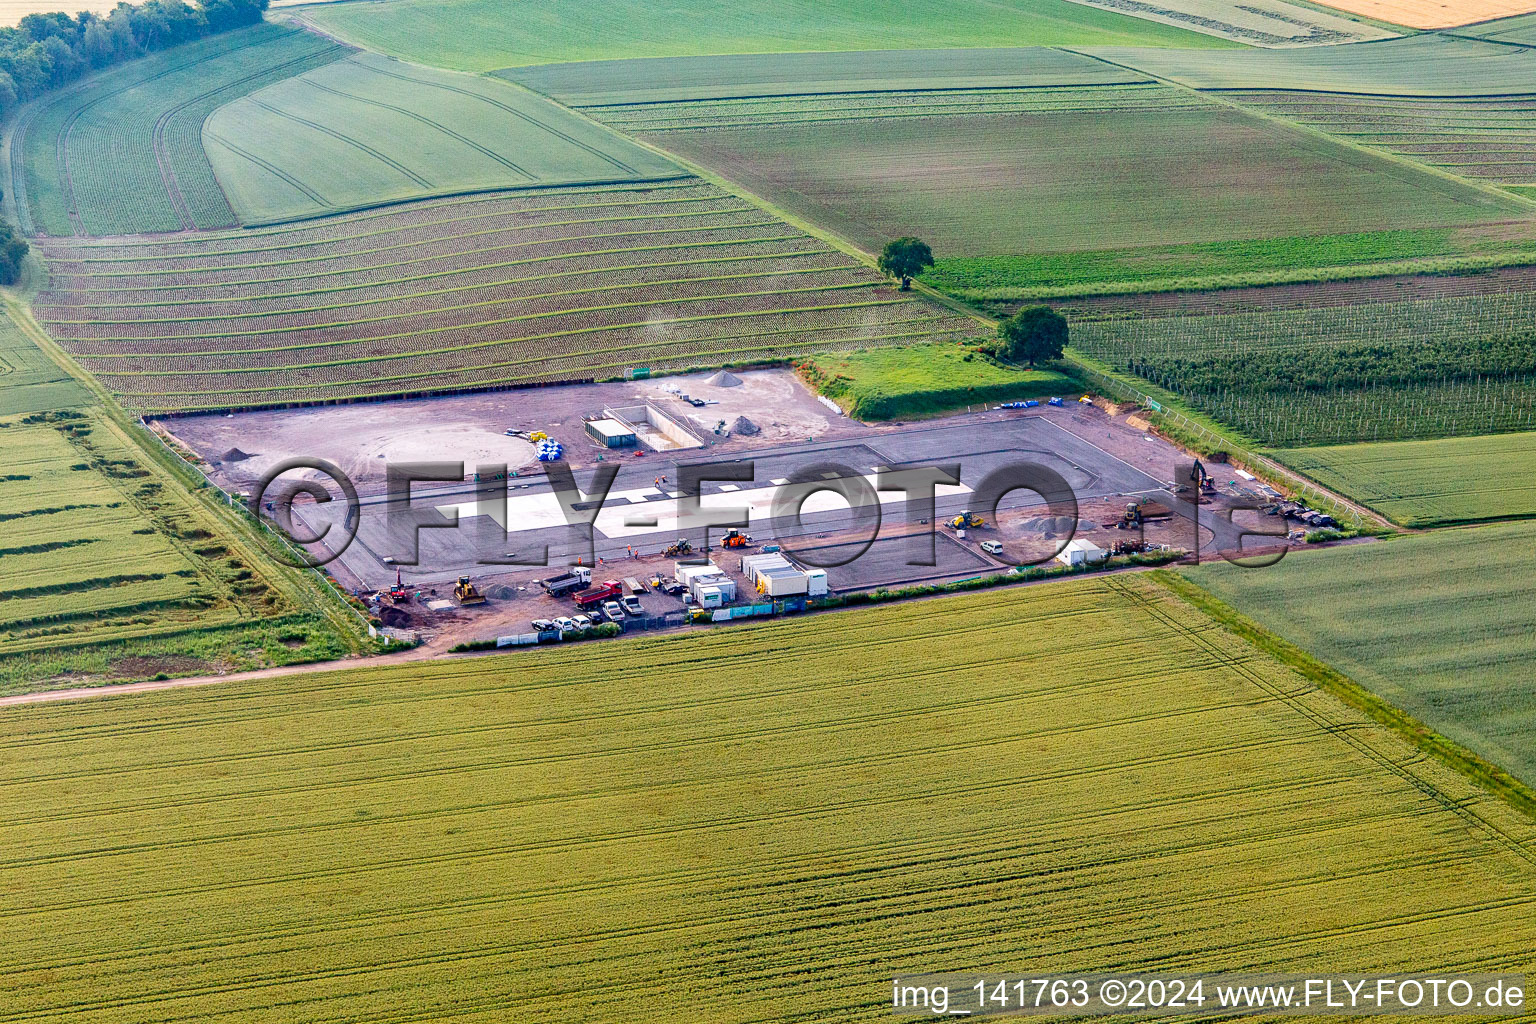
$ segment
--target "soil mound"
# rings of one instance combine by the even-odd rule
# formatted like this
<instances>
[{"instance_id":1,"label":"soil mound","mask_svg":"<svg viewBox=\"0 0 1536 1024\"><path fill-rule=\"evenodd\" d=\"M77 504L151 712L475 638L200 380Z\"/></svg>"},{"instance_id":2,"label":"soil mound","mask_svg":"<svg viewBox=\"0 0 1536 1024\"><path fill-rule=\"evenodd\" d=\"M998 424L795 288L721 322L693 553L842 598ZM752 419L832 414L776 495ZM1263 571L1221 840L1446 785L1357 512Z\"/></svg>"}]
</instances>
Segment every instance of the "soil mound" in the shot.
<instances>
[{"instance_id":1,"label":"soil mound","mask_svg":"<svg viewBox=\"0 0 1536 1024\"><path fill-rule=\"evenodd\" d=\"M738 416L732 425L731 429L733 433L745 436L752 436L760 433L760 428L748 418L744 416Z\"/></svg>"}]
</instances>

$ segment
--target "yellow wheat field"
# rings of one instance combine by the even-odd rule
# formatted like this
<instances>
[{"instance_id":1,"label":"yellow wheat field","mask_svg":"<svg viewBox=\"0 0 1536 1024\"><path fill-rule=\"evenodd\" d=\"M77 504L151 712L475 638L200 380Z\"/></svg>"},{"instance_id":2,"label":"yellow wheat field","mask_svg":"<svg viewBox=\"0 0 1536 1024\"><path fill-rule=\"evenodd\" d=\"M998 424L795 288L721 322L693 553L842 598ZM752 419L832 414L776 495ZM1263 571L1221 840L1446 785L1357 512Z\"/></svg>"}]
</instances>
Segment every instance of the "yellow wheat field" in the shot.
<instances>
[{"instance_id":1,"label":"yellow wheat field","mask_svg":"<svg viewBox=\"0 0 1536 1024\"><path fill-rule=\"evenodd\" d=\"M1536 947L1536 831L1528 821L1263 657L1146 579L1069 583L561 650L9 709L0 714L0 1022L386 1022L887 1020L890 976L915 970L1463 970L1531 967Z\"/></svg>"}]
</instances>

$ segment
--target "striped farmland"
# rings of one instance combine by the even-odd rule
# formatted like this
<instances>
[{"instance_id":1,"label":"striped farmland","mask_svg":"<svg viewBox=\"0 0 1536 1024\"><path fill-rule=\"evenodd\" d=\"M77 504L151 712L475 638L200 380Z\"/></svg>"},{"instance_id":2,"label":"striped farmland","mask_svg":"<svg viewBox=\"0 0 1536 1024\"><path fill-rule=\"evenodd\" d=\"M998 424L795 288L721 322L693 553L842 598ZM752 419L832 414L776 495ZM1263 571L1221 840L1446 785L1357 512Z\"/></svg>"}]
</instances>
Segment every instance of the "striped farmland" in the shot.
<instances>
[{"instance_id":1,"label":"striped farmland","mask_svg":"<svg viewBox=\"0 0 1536 1024\"><path fill-rule=\"evenodd\" d=\"M952 339L977 333L975 322L891 289L863 264L712 185L688 182L498 194L427 202L276 229L158 240L44 241L53 288L38 299L36 314L81 363L138 409L155 412L322 401L621 375L624 369L751 361L828 348Z\"/></svg>"},{"instance_id":2,"label":"striped farmland","mask_svg":"<svg viewBox=\"0 0 1536 1024\"><path fill-rule=\"evenodd\" d=\"M1337 963L1385 971L1529 970L1536 937L1532 823L1221 629L1145 578L1119 578L925 602L584 649L281 678L74 704L0 709L0 872L0 988L12 1020L150 1024L193 1019L354 1022L890 1020L890 977L915 969L1303 971Z\"/></svg>"}]
</instances>

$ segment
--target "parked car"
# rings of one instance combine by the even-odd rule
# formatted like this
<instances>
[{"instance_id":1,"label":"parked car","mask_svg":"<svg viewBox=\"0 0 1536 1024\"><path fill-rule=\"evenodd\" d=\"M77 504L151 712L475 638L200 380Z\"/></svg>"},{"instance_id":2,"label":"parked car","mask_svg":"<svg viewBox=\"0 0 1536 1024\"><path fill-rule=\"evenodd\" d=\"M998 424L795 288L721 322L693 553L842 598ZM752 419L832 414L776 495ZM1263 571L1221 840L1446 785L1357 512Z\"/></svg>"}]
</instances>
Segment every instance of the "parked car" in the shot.
<instances>
[{"instance_id":1,"label":"parked car","mask_svg":"<svg viewBox=\"0 0 1536 1024\"><path fill-rule=\"evenodd\" d=\"M531 625L534 630L541 632L556 628L554 621L549 619L535 619L531 621Z\"/></svg>"},{"instance_id":2,"label":"parked car","mask_svg":"<svg viewBox=\"0 0 1536 1024\"><path fill-rule=\"evenodd\" d=\"M623 598L622 604L624 611L633 616L643 616L644 612L643 607L638 597L634 595L630 595Z\"/></svg>"},{"instance_id":3,"label":"parked car","mask_svg":"<svg viewBox=\"0 0 1536 1024\"><path fill-rule=\"evenodd\" d=\"M563 633L573 632L578 628L576 622L570 617L562 616L554 619L554 625Z\"/></svg>"},{"instance_id":4,"label":"parked car","mask_svg":"<svg viewBox=\"0 0 1536 1024\"><path fill-rule=\"evenodd\" d=\"M620 622L623 618L624 612L620 603L615 600L611 600L604 603L601 610L609 622Z\"/></svg>"},{"instance_id":5,"label":"parked car","mask_svg":"<svg viewBox=\"0 0 1536 1024\"><path fill-rule=\"evenodd\" d=\"M1001 556L1003 552L1003 547L1001 543L995 540L985 540L980 543L981 550L987 553L996 556Z\"/></svg>"},{"instance_id":6,"label":"parked car","mask_svg":"<svg viewBox=\"0 0 1536 1024\"><path fill-rule=\"evenodd\" d=\"M573 617L573 621L576 629L589 629L593 624L593 620L587 615L583 614L579 614Z\"/></svg>"}]
</instances>

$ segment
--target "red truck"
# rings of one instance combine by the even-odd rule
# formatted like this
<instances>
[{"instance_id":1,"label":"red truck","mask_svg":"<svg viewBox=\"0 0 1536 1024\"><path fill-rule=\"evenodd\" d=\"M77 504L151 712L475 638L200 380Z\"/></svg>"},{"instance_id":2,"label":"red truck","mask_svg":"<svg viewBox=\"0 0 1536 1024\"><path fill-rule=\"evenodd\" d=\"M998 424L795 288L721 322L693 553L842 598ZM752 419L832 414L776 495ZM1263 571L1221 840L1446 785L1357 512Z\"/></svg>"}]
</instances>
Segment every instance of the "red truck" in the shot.
<instances>
[{"instance_id":1,"label":"red truck","mask_svg":"<svg viewBox=\"0 0 1536 1024\"><path fill-rule=\"evenodd\" d=\"M574 595L574 600L579 607L587 609L600 604L604 601L618 597L622 592L619 581L608 580L599 585L591 587Z\"/></svg>"}]
</instances>

